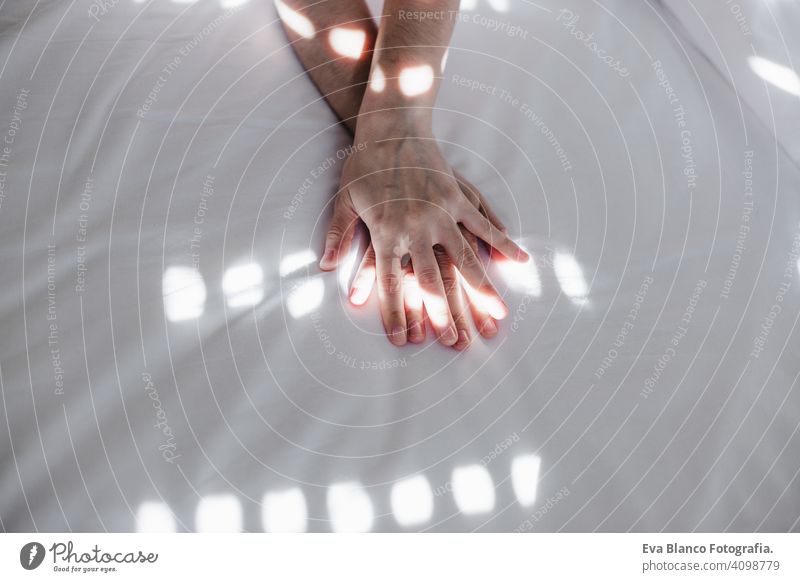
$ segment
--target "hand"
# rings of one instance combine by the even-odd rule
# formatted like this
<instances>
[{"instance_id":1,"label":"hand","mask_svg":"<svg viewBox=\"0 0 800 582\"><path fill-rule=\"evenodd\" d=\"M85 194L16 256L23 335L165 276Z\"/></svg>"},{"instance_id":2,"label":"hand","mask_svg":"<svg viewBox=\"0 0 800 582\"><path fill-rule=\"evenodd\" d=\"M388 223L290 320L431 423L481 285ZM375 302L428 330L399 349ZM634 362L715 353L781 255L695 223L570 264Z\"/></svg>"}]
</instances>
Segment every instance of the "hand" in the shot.
<instances>
[{"instance_id":1,"label":"hand","mask_svg":"<svg viewBox=\"0 0 800 582\"><path fill-rule=\"evenodd\" d=\"M466 349L471 342L471 333L466 314L468 305L475 325L481 335L489 340L499 332L495 320L478 302L472 300L461 284L454 264L447 254L434 247L434 252L436 256L446 293L448 305L456 326L458 338L453 347L460 351ZM413 343L422 343L426 335L423 311L423 302L418 283L413 271L413 265L409 262L404 268L403 293L407 326L407 339ZM349 297L352 304L357 306L364 305L374 286L376 276L374 247L370 244L367 249L354 278ZM454 173L463 195L500 230L505 232L505 227L488 205L479 190L456 172ZM463 235L476 255L478 255L478 239L471 233L460 226Z\"/></svg>"},{"instance_id":2,"label":"hand","mask_svg":"<svg viewBox=\"0 0 800 582\"><path fill-rule=\"evenodd\" d=\"M408 337L419 338L415 323L421 310L406 308L402 285L408 273L403 266L403 258L409 256L428 317L440 341L446 345L461 344L459 332L466 329L463 303L459 309L453 281L458 281L457 268L474 310L476 304L492 318L501 319L507 315L508 309L489 280L472 244L463 233L473 233L511 259L528 260L528 255L478 209L482 203L480 196L470 192L480 202L478 206L467 196L429 134L381 128L376 135L406 135L398 138L379 140L371 139L371 127L363 132L360 125L356 141L369 144L367 148L355 152L346 162L342 178L342 186L335 200L334 216L326 242L326 250L320 267L331 270L349 250L354 228L359 218L365 222L371 236L383 323L390 340L397 345L403 345ZM459 330L454 317L463 323ZM491 325L485 331L491 335ZM407 325L412 318L412 329Z\"/></svg>"}]
</instances>

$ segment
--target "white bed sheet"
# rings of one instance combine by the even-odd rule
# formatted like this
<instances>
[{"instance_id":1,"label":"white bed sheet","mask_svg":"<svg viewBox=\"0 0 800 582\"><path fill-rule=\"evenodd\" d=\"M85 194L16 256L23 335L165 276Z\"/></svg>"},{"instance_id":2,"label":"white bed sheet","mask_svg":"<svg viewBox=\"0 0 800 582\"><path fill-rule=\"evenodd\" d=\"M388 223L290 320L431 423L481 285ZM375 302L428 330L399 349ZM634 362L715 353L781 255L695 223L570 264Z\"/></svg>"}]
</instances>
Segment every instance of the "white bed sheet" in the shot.
<instances>
[{"instance_id":1,"label":"white bed sheet","mask_svg":"<svg viewBox=\"0 0 800 582\"><path fill-rule=\"evenodd\" d=\"M230 10L211 0L188 4L162 1L5 2L0 10L0 131L12 137L0 208L2 401L0 519L4 531L348 529L458 531L785 531L798 529L800 451L798 390L798 169L762 117L746 105L668 11L650 2L474 2L457 27L436 112L435 129L449 160L489 196L511 231L536 256L531 265L511 273L492 272L513 313L497 337L460 354L431 343L397 349L382 338L374 296L363 310L348 307L339 274L319 274L315 266L341 161L315 172L348 141L287 46L270 3L252 0ZM496 94L464 87L459 81L497 86ZM601 57L620 62L616 72Z\"/></svg>"}]
</instances>

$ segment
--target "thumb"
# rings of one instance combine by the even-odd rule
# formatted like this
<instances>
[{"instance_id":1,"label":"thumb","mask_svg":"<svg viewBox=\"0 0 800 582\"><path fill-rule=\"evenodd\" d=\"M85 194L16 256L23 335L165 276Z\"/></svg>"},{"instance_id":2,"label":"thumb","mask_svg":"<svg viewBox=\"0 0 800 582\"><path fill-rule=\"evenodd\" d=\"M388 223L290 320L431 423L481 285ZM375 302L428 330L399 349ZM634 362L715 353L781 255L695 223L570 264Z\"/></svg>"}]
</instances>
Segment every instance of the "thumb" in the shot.
<instances>
[{"instance_id":1,"label":"thumb","mask_svg":"<svg viewBox=\"0 0 800 582\"><path fill-rule=\"evenodd\" d=\"M333 216L326 236L324 253L319 265L322 270L327 271L333 270L338 266L340 258L347 255L352 241L358 216L346 199L346 192L342 192L335 200Z\"/></svg>"}]
</instances>

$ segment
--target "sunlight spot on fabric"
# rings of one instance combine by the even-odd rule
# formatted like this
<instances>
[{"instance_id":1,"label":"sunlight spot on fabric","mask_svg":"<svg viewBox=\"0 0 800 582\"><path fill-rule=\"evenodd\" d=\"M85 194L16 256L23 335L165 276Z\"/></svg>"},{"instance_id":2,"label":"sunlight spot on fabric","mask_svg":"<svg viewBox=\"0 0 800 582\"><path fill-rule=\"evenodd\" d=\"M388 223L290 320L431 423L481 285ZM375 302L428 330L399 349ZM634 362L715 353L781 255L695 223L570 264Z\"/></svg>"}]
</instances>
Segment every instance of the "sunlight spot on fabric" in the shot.
<instances>
[{"instance_id":1,"label":"sunlight spot on fabric","mask_svg":"<svg viewBox=\"0 0 800 582\"><path fill-rule=\"evenodd\" d=\"M412 526L421 524L429 521L433 513L433 495L428 480L421 474L398 482L393 485L391 492L391 507L397 521L401 526Z\"/></svg>"},{"instance_id":2,"label":"sunlight spot on fabric","mask_svg":"<svg viewBox=\"0 0 800 582\"><path fill-rule=\"evenodd\" d=\"M530 260L525 263L508 259L504 257L500 257L495 260L495 264L501 277L511 290L535 297L540 297L542 293L542 285L539 271L534 260Z\"/></svg>"},{"instance_id":3,"label":"sunlight spot on fabric","mask_svg":"<svg viewBox=\"0 0 800 582\"><path fill-rule=\"evenodd\" d=\"M327 503L333 532L368 532L372 527L374 513L371 500L361 485L355 482L343 482L330 485L327 495Z\"/></svg>"},{"instance_id":4,"label":"sunlight spot on fabric","mask_svg":"<svg viewBox=\"0 0 800 582\"><path fill-rule=\"evenodd\" d=\"M165 270L162 282L162 291L166 316L169 321L176 322L195 319L203 314L207 295L206 287L202 277L198 270L192 267L182 266L171 266Z\"/></svg>"},{"instance_id":5,"label":"sunlight spot on fabric","mask_svg":"<svg viewBox=\"0 0 800 582\"><path fill-rule=\"evenodd\" d=\"M452 486L455 502L461 512L467 515L490 512L495 506L495 492L491 477L487 469L480 465L474 464L454 469L452 476Z\"/></svg>"},{"instance_id":6,"label":"sunlight spot on fabric","mask_svg":"<svg viewBox=\"0 0 800 582\"><path fill-rule=\"evenodd\" d=\"M518 500L521 505L526 507L531 505L535 502L537 494L537 489L541 460L539 456L531 454L516 457L512 462L511 470L512 472L512 483L513 489Z\"/></svg>"},{"instance_id":7,"label":"sunlight spot on fabric","mask_svg":"<svg viewBox=\"0 0 800 582\"><path fill-rule=\"evenodd\" d=\"M785 91L796 96L800 96L800 78L795 71L785 66L757 56L750 56L747 61L752 70L764 80Z\"/></svg>"},{"instance_id":8,"label":"sunlight spot on fabric","mask_svg":"<svg viewBox=\"0 0 800 582\"><path fill-rule=\"evenodd\" d=\"M585 302L588 292L588 286L584 276L583 271L573 255L566 253L556 253L553 264L557 279L564 294L571 298L574 302L579 303Z\"/></svg>"},{"instance_id":9,"label":"sunlight spot on fabric","mask_svg":"<svg viewBox=\"0 0 800 582\"><path fill-rule=\"evenodd\" d=\"M222 495L213 495L202 497L199 502L196 510L195 525L197 531L203 533L234 533L242 531L243 517L242 506L237 498L232 495L226 494Z\"/></svg>"},{"instance_id":10,"label":"sunlight spot on fabric","mask_svg":"<svg viewBox=\"0 0 800 582\"><path fill-rule=\"evenodd\" d=\"M281 277L285 277L317 261L317 255L312 250L308 249L306 250L290 254L286 256L281 260L279 268L279 273Z\"/></svg>"},{"instance_id":11,"label":"sunlight spot on fabric","mask_svg":"<svg viewBox=\"0 0 800 582\"><path fill-rule=\"evenodd\" d=\"M167 505L162 502L149 501L142 503L136 513L137 532L144 533L172 533L176 531L176 526L174 517Z\"/></svg>"},{"instance_id":12,"label":"sunlight spot on fabric","mask_svg":"<svg viewBox=\"0 0 800 582\"><path fill-rule=\"evenodd\" d=\"M248 263L228 268L223 276L222 283L223 292L226 298L227 305L232 308L257 305L264 299L263 272L261 266L255 263Z\"/></svg>"},{"instance_id":13,"label":"sunlight spot on fabric","mask_svg":"<svg viewBox=\"0 0 800 582\"><path fill-rule=\"evenodd\" d=\"M301 533L307 530L307 506L305 497L299 488L294 488L283 491L265 493L262 503L262 523L265 531L269 532L292 533Z\"/></svg>"},{"instance_id":14,"label":"sunlight spot on fabric","mask_svg":"<svg viewBox=\"0 0 800 582\"><path fill-rule=\"evenodd\" d=\"M291 316L296 319L308 314L315 310L322 302L324 294L324 283L322 279L318 277L308 280L296 286L289 294L287 301L287 307Z\"/></svg>"}]
</instances>

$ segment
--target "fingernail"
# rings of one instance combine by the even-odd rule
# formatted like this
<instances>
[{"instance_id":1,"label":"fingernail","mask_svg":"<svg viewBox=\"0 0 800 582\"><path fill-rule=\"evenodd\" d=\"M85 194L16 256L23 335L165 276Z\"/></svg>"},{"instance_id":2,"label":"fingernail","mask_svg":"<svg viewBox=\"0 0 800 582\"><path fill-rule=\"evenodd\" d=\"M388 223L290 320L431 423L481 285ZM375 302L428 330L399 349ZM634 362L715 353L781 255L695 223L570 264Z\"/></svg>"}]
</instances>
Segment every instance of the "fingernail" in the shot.
<instances>
[{"instance_id":1,"label":"fingernail","mask_svg":"<svg viewBox=\"0 0 800 582\"><path fill-rule=\"evenodd\" d=\"M397 325L393 327L390 340L396 345L403 345L405 342L405 337L404 328L401 326Z\"/></svg>"},{"instance_id":2,"label":"fingernail","mask_svg":"<svg viewBox=\"0 0 800 582\"><path fill-rule=\"evenodd\" d=\"M470 340L466 330L460 330L458 336L458 342L454 345L458 349L464 349L469 346Z\"/></svg>"},{"instance_id":3,"label":"fingernail","mask_svg":"<svg viewBox=\"0 0 800 582\"><path fill-rule=\"evenodd\" d=\"M413 321L409 327L409 336L412 341L414 341L422 339L422 329L418 321Z\"/></svg>"},{"instance_id":4,"label":"fingernail","mask_svg":"<svg viewBox=\"0 0 800 582\"><path fill-rule=\"evenodd\" d=\"M359 306L364 305L368 299L372 288L370 284L361 280L361 282L354 285L351 290L350 295L350 300L354 305Z\"/></svg>"},{"instance_id":5,"label":"fingernail","mask_svg":"<svg viewBox=\"0 0 800 582\"><path fill-rule=\"evenodd\" d=\"M490 315L495 319L499 320L503 319L507 316L509 312L508 308L505 303L501 300L496 300L493 304L490 309Z\"/></svg>"},{"instance_id":6,"label":"fingernail","mask_svg":"<svg viewBox=\"0 0 800 582\"><path fill-rule=\"evenodd\" d=\"M452 345L457 341L458 337L457 333L455 328L451 326L446 330L443 333L441 337L442 341L447 345Z\"/></svg>"},{"instance_id":7,"label":"fingernail","mask_svg":"<svg viewBox=\"0 0 800 582\"><path fill-rule=\"evenodd\" d=\"M327 269L333 267L333 261L335 253L334 249L330 248L325 250L325 252L319 264L321 269Z\"/></svg>"},{"instance_id":8,"label":"fingernail","mask_svg":"<svg viewBox=\"0 0 800 582\"><path fill-rule=\"evenodd\" d=\"M530 259L530 255L526 252L521 249L518 249L516 257L518 261L526 262Z\"/></svg>"},{"instance_id":9,"label":"fingernail","mask_svg":"<svg viewBox=\"0 0 800 582\"><path fill-rule=\"evenodd\" d=\"M483 326L484 333L488 333L492 334L497 332L497 326L493 319L487 319Z\"/></svg>"}]
</instances>

